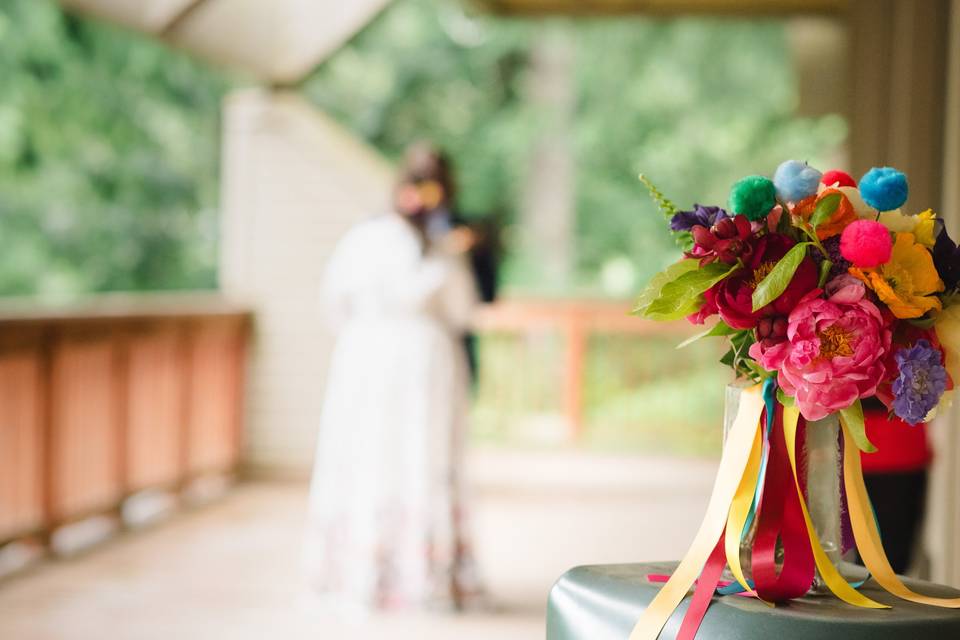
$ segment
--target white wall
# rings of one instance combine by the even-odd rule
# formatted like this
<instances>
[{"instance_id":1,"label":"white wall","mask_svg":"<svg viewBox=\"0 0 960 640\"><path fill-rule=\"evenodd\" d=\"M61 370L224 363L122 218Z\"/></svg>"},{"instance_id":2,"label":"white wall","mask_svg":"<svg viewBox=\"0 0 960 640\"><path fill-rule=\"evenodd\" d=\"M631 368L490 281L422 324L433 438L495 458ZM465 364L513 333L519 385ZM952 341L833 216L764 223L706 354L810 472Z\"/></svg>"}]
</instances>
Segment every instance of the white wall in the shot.
<instances>
[{"instance_id":1,"label":"white wall","mask_svg":"<svg viewBox=\"0 0 960 640\"><path fill-rule=\"evenodd\" d=\"M312 459L330 341L320 321L316 303L323 266L335 242L352 223L386 208L393 177L391 167L382 157L295 94L246 89L230 95L224 103L222 190L221 286L225 292L252 302L257 314L251 370L249 374L245 453L251 470L297 474L308 469Z\"/></svg>"}]
</instances>

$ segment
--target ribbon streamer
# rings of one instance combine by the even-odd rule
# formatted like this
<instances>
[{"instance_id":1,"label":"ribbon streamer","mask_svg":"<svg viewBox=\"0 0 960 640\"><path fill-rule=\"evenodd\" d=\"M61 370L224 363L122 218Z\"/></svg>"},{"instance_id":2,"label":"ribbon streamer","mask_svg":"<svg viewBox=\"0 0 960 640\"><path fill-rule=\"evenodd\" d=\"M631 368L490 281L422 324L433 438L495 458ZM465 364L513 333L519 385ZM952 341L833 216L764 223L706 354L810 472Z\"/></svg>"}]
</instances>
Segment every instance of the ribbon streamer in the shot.
<instances>
[{"instance_id":1,"label":"ribbon streamer","mask_svg":"<svg viewBox=\"0 0 960 640\"><path fill-rule=\"evenodd\" d=\"M690 548L671 577L646 608L630 635L628 640L656 640L663 627L693 584L723 534L731 503L744 473L759 424L763 406L759 387L753 387L742 391L739 409L722 454L717 476L704 519Z\"/></svg>"},{"instance_id":2,"label":"ribbon streamer","mask_svg":"<svg viewBox=\"0 0 960 640\"><path fill-rule=\"evenodd\" d=\"M804 483L798 459L797 442L806 426L796 407L786 407L773 401L775 387L769 379L762 388L758 385L742 391L739 409L727 438L706 514L689 550L671 576L648 576L651 581L666 581L641 616L628 640L656 640L671 615L696 582L693 597L681 624L678 640L694 640L714 594L738 594L776 603L806 594L817 570L831 592L843 601L862 608L885 609L890 606L873 600L856 591L864 582L848 583L824 551L812 521L802 489ZM891 594L911 602L947 608L960 608L960 598L940 598L912 592L895 574L885 554L863 478L855 425L850 424L849 414L841 413L843 485L855 547L877 583ZM740 545L756 518L757 532L753 547L753 582L747 579L740 562ZM725 563L729 565L737 582L721 584L720 577ZM784 552L783 567L777 571L775 554L779 543Z\"/></svg>"},{"instance_id":3,"label":"ribbon streamer","mask_svg":"<svg viewBox=\"0 0 960 640\"><path fill-rule=\"evenodd\" d=\"M844 465L844 478L849 504L851 522L857 548L864 563L875 579L885 590L902 599L916 603L946 608L960 608L960 598L943 598L923 595L915 592L906 587L893 570L883 549L878 528L872 513L864 481L859 453L857 452L855 438L845 420L841 420L845 448Z\"/></svg>"},{"instance_id":4,"label":"ribbon streamer","mask_svg":"<svg viewBox=\"0 0 960 640\"><path fill-rule=\"evenodd\" d=\"M763 445L762 430L757 429L746 468L736 493L731 503L725 531L725 547L726 561L733 575L744 591L756 595L752 587L748 582L742 570L740 559L740 547L744 534L747 530L749 517L753 512L753 502L760 484L761 458Z\"/></svg>"},{"instance_id":5,"label":"ribbon streamer","mask_svg":"<svg viewBox=\"0 0 960 640\"><path fill-rule=\"evenodd\" d=\"M771 447L766 476L764 480L765 488L760 510L757 533L753 547L753 576L756 591L761 599L776 602L803 596L813 583L815 563L796 485L789 481L791 466L788 458L783 423L783 409L778 406L775 411L774 424L771 436ZM783 564L781 570L777 571L776 553L779 539L783 554Z\"/></svg>"},{"instance_id":6,"label":"ribbon streamer","mask_svg":"<svg viewBox=\"0 0 960 640\"><path fill-rule=\"evenodd\" d=\"M725 564L724 545L724 539L722 535L718 540L697 582L696 590L685 615L676 640L694 640L701 623L719 582Z\"/></svg>"},{"instance_id":7,"label":"ribbon streamer","mask_svg":"<svg viewBox=\"0 0 960 640\"><path fill-rule=\"evenodd\" d=\"M802 491L797 468L796 455L797 432L800 415L797 407L783 407L783 429L789 460L793 475L795 489L799 499L805 525L817 568L828 588L840 599L850 604L867 608L889 608L889 606L877 602L858 592L855 588L863 584L852 585L843 578L823 549L809 514ZM856 457L859 464L859 455L846 457Z\"/></svg>"}]
</instances>

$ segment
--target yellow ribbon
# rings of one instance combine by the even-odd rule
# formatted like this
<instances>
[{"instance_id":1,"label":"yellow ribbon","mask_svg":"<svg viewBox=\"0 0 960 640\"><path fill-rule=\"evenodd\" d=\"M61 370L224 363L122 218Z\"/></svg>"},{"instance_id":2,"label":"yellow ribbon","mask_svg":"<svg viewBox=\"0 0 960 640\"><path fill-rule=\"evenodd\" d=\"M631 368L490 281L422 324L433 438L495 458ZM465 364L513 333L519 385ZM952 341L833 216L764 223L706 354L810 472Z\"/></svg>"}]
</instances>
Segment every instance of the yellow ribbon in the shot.
<instances>
[{"instance_id":1,"label":"yellow ribbon","mask_svg":"<svg viewBox=\"0 0 960 640\"><path fill-rule=\"evenodd\" d=\"M892 569L883 549L881 539L871 508L863 477L860 455L848 426L841 419L844 441L844 478L851 522L857 547L863 562L874 578L885 590L898 597L916 603L948 608L960 608L960 598L941 598L919 594L906 587Z\"/></svg>"},{"instance_id":2,"label":"yellow ribbon","mask_svg":"<svg viewBox=\"0 0 960 640\"><path fill-rule=\"evenodd\" d=\"M796 461L796 435L799 417L799 411L795 406L789 407L785 406L783 410L783 425L788 455L795 485L817 568L828 587L838 598L850 604L861 607L879 609L890 608L889 605L883 604L866 597L851 586L841 575L823 549L807 508L799 480Z\"/></svg>"},{"instance_id":3,"label":"yellow ribbon","mask_svg":"<svg viewBox=\"0 0 960 640\"><path fill-rule=\"evenodd\" d=\"M762 437L762 427L755 430L754 439L747 465L735 495L731 503L725 531L725 550L727 563L732 573L738 582L749 595L756 595L754 591L749 587L740 562L740 547L744 528L759 480L763 444Z\"/></svg>"},{"instance_id":4,"label":"yellow ribbon","mask_svg":"<svg viewBox=\"0 0 960 640\"><path fill-rule=\"evenodd\" d=\"M761 387L757 385L743 390L738 411L724 447L716 479L705 516L689 550L672 575L646 608L630 635L628 640L656 640L661 630L696 580L724 530L732 502L742 479L752 451L751 443L755 441L764 404L761 394Z\"/></svg>"}]
</instances>

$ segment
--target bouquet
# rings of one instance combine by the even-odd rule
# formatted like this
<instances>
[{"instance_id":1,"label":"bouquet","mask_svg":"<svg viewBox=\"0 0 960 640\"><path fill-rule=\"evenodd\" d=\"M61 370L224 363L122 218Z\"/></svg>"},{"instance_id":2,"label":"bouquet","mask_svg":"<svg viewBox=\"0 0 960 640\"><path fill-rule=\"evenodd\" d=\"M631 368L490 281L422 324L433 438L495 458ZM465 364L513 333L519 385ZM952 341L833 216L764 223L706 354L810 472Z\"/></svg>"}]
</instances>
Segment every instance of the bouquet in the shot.
<instances>
[{"instance_id":1,"label":"bouquet","mask_svg":"<svg viewBox=\"0 0 960 640\"><path fill-rule=\"evenodd\" d=\"M654 276L639 300L634 313L654 320L688 319L692 324L714 324L695 337L722 336L731 346L721 362L733 368L737 375L759 382L775 377L779 402L795 405L806 420L817 420L839 411L854 427L863 449L873 448L863 438L861 399L876 397L895 415L911 425L930 420L946 405L960 370L960 294L960 253L933 210L905 210L908 194L907 176L891 167L873 168L857 182L846 172L833 170L823 173L803 162L789 159L777 168L772 178L748 176L733 184L727 208L698 205L682 212L641 176L669 221L670 229L683 250L683 258Z\"/></svg>"},{"instance_id":2,"label":"bouquet","mask_svg":"<svg viewBox=\"0 0 960 640\"><path fill-rule=\"evenodd\" d=\"M637 303L635 314L658 320L683 319L709 327L695 337L721 336L730 346L722 361L747 381L726 439L714 487L702 524L687 554L639 619L630 640L654 640L689 590L694 590L677 637L692 640L714 595L741 593L773 604L806 595L817 575L829 591L849 605L871 609L889 608L858 590L864 582L851 581L838 570L839 558L826 552L810 514L797 453L801 434L835 425L834 454L842 470L837 481L838 513L851 525L853 544L873 579L887 592L912 602L960 609L960 598L938 598L911 591L894 572L884 552L864 482L859 451L876 451L866 436L861 400L874 397L909 425L930 420L945 407L960 372L960 252L933 210L907 211L908 183L904 174L890 167L872 168L858 182L838 169L822 173L805 163L789 159L777 168L772 178L751 175L733 184L727 207L697 205L682 212L641 175L684 253L681 259L654 276ZM741 561L741 546L748 549L752 563L749 572ZM736 580L725 585L720 577L725 566Z\"/></svg>"}]
</instances>

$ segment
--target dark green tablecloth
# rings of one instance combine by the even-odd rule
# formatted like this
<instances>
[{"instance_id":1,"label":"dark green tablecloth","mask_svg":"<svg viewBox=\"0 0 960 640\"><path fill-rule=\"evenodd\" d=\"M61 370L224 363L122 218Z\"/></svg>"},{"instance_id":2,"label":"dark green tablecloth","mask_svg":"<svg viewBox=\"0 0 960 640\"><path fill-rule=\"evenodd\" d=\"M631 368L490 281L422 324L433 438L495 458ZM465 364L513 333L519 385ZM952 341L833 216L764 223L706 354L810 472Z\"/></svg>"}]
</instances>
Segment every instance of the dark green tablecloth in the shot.
<instances>
[{"instance_id":1,"label":"dark green tablecloth","mask_svg":"<svg viewBox=\"0 0 960 640\"><path fill-rule=\"evenodd\" d=\"M868 610L847 605L831 595L807 597L773 609L754 599L740 596L715 597L696 638L706 640L960 640L960 611L913 604L889 595L871 581L861 589L869 598L895 605L892 610ZM572 569L560 578L550 593L547 620L547 640L626 640L636 621L661 585L648 582L646 576L652 573L669 574L677 563L638 564L582 566ZM915 581L906 581L917 592L940 596L959 596L960 592L942 586ZM674 640L687 606L688 598L680 606L668 622L660 636L661 640Z\"/></svg>"}]
</instances>

